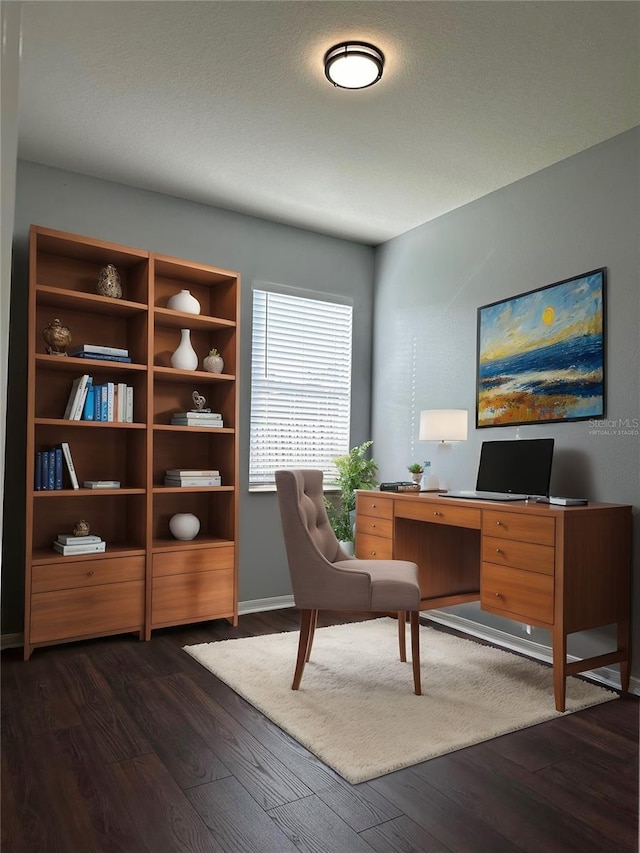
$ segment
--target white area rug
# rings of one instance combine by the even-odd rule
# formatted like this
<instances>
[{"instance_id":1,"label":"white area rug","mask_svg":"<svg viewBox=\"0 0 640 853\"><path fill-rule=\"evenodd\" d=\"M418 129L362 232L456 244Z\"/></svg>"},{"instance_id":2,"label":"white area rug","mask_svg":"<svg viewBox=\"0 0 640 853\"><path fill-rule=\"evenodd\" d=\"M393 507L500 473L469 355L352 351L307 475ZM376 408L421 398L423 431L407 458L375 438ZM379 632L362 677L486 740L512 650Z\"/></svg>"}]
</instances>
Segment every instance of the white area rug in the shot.
<instances>
[{"instance_id":1,"label":"white area rug","mask_svg":"<svg viewBox=\"0 0 640 853\"><path fill-rule=\"evenodd\" d=\"M554 702L551 668L517 655L421 626L421 650L422 696L414 696L411 664L398 661L397 622L389 617L368 621L317 629L310 661L306 665L299 692L290 690L297 652L298 631L185 646L185 650L224 682L351 783L359 783L418 762L557 717ZM572 677L567 680L567 713L617 698L614 692Z\"/></svg>"}]
</instances>

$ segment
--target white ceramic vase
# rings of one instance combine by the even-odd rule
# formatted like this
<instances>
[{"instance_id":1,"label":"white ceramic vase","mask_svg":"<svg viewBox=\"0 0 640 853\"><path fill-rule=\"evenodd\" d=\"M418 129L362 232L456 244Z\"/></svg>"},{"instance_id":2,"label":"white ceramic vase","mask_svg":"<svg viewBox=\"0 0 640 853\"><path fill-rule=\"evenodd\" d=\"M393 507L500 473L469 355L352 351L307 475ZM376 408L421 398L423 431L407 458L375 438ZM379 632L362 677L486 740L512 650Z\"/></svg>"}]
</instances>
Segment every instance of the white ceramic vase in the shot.
<instances>
[{"instance_id":1,"label":"white ceramic vase","mask_svg":"<svg viewBox=\"0 0 640 853\"><path fill-rule=\"evenodd\" d=\"M190 329L181 329L181 342L171 357L171 365L175 368L185 370L195 370L198 365L198 357L191 344L190 337Z\"/></svg>"},{"instance_id":2,"label":"white ceramic vase","mask_svg":"<svg viewBox=\"0 0 640 853\"><path fill-rule=\"evenodd\" d=\"M182 289L168 300L167 307L173 310L194 314L200 314L201 308L199 301L186 289Z\"/></svg>"},{"instance_id":3,"label":"white ceramic vase","mask_svg":"<svg viewBox=\"0 0 640 853\"><path fill-rule=\"evenodd\" d=\"M203 367L206 372L221 374L224 368L224 362L222 357L218 354L208 354L203 360Z\"/></svg>"},{"instance_id":4,"label":"white ceramic vase","mask_svg":"<svg viewBox=\"0 0 640 853\"><path fill-rule=\"evenodd\" d=\"M200 530L200 522L197 516L191 513L179 513L172 516L169 522L169 530L176 539L186 541L194 539Z\"/></svg>"}]
</instances>

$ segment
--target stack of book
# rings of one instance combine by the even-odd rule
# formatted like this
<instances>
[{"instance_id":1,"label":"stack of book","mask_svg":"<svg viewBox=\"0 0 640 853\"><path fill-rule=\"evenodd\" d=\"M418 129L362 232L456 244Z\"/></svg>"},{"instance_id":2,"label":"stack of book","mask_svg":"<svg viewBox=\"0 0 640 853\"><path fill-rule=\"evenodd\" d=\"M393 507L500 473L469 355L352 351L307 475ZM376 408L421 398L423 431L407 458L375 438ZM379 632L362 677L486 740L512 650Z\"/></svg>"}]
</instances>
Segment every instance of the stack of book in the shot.
<instances>
[{"instance_id":1,"label":"stack of book","mask_svg":"<svg viewBox=\"0 0 640 853\"><path fill-rule=\"evenodd\" d=\"M174 469L167 469L164 482L165 486L182 487L210 487L221 486L221 478L219 470Z\"/></svg>"},{"instance_id":2,"label":"stack of book","mask_svg":"<svg viewBox=\"0 0 640 853\"><path fill-rule=\"evenodd\" d=\"M176 412L171 416L171 425L192 426L218 428L224 427L221 413L194 411L187 412Z\"/></svg>"},{"instance_id":3,"label":"stack of book","mask_svg":"<svg viewBox=\"0 0 640 853\"><path fill-rule=\"evenodd\" d=\"M53 545L54 550L65 556L97 553L106 551L106 542L96 535L76 536L73 534L59 534Z\"/></svg>"},{"instance_id":4,"label":"stack of book","mask_svg":"<svg viewBox=\"0 0 640 853\"><path fill-rule=\"evenodd\" d=\"M379 487L380 491L405 492L419 492L421 487L419 483L415 483L407 481L396 481L392 482L381 482Z\"/></svg>"},{"instance_id":5,"label":"stack of book","mask_svg":"<svg viewBox=\"0 0 640 853\"><path fill-rule=\"evenodd\" d=\"M86 358L98 360L103 360L116 361L130 363L131 361L128 349L88 344L81 344L69 350L69 355L78 358Z\"/></svg>"},{"instance_id":6,"label":"stack of book","mask_svg":"<svg viewBox=\"0 0 640 853\"><path fill-rule=\"evenodd\" d=\"M35 465L35 479L34 486L35 490L61 490L63 486L63 459L65 461L72 489L78 489L79 485L71 455L68 443L64 442L54 447L36 452Z\"/></svg>"}]
</instances>

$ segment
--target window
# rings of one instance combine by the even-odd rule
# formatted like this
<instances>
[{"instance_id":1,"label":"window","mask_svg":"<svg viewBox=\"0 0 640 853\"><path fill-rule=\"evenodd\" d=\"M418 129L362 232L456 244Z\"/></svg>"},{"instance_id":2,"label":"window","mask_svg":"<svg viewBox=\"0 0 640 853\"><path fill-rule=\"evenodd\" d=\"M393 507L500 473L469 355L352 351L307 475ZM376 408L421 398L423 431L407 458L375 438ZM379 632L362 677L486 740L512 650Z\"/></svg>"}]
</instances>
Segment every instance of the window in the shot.
<instances>
[{"instance_id":1,"label":"window","mask_svg":"<svg viewBox=\"0 0 640 853\"><path fill-rule=\"evenodd\" d=\"M316 468L323 470L327 483L335 478L334 457L348 453L350 434L351 368L352 354L352 306L307 295L301 296L278 290L253 289L252 373L249 486L274 483L274 470L281 468Z\"/></svg>"}]
</instances>

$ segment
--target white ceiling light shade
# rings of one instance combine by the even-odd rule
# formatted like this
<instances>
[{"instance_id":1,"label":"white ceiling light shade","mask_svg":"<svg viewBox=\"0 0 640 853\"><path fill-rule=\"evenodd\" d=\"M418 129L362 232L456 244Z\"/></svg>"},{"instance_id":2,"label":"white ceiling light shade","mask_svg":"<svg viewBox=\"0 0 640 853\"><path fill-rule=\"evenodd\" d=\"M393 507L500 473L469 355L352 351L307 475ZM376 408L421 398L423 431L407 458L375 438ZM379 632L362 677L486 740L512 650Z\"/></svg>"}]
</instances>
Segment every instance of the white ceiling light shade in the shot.
<instances>
[{"instance_id":1,"label":"white ceiling light shade","mask_svg":"<svg viewBox=\"0 0 640 853\"><path fill-rule=\"evenodd\" d=\"M359 89L368 87L376 83L381 78L384 64L384 55L377 47L365 42L350 41L336 44L327 51L324 57L325 76L334 86L349 89Z\"/></svg>"}]
</instances>

